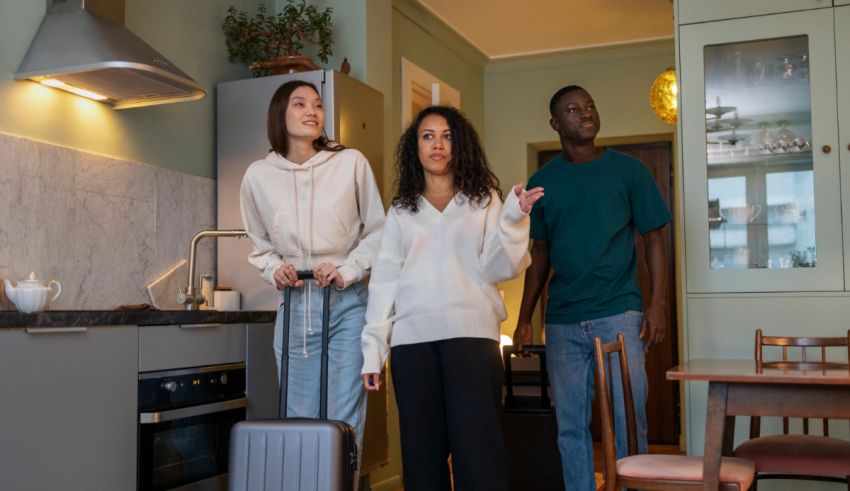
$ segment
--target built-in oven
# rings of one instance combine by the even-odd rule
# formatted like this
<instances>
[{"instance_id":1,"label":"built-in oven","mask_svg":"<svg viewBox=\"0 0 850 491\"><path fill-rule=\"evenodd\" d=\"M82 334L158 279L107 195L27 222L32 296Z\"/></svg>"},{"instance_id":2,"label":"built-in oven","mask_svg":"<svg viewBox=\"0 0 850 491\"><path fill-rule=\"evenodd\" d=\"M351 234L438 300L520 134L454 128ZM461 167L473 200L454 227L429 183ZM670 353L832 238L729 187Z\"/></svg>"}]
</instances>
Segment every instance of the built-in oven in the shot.
<instances>
[{"instance_id":1,"label":"built-in oven","mask_svg":"<svg viewBox=\"0 0 850 491\"><path fill-rule=\"evenodd\" d=\"M227 484L229 438L231 427L246 418L245 375L245 363L175 370L139 373L138 489L142 491L157 490L224 490Z\"/></svg>"}]
</instances>

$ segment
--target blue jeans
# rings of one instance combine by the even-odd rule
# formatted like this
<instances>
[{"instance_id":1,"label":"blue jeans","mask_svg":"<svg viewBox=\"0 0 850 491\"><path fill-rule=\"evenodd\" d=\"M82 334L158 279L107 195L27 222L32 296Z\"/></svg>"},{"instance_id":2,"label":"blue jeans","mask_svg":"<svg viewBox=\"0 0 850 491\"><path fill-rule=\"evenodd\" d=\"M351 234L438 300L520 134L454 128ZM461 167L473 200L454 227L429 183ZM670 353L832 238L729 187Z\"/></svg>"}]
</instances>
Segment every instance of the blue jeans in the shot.
<instances>
[{"instance_id":1,"label":"blue jeans","mask_svg":"<svg viewBox=\"0 0 850 491\"><path fill-rule=\"evenodd\" d=\"M648 386L645 368L644 341L638 338L643 314L637 311L629 311L617 315L570 324L546 324L546 355L558 426L558 444L561 455L565 487L569 491L595 491L592 438L589 428L592 414L592 400L594 396L594 373L593 342L595 337L600 336L603 343L614 342L618 333L624 334L627 352L632 389L634 400L638 453L647 453L647 439L646 406ZM614 389L613 403L615 438L618 458L626 455L628 450L624 404L622 398L622 387L618 362L612 358L610 382Z\"/></svg>"},{"instance_id":2,"label":"blue jeans","mask_svg":"<svg viewBox=\"0 0 850 491\"><path fill-rule=\"evenodd\" d=\"M367 286L362 281L340 291L331 286L329 337L328 401L327 412L329 419L347 422L355 429L357 448L361 452L366 408L365 390L362 385L360 374L363 362L361 343L361 336L365 323L365 314L367 299ZM309 280L302 288L293 288L290 301L292 305L290 320L287 416L315 418L319 417L321 361L322 315L322 289ZM283 295L276 320L274 342L275 357L279 368L283 334Z\"/></svg>"}]
</instances>

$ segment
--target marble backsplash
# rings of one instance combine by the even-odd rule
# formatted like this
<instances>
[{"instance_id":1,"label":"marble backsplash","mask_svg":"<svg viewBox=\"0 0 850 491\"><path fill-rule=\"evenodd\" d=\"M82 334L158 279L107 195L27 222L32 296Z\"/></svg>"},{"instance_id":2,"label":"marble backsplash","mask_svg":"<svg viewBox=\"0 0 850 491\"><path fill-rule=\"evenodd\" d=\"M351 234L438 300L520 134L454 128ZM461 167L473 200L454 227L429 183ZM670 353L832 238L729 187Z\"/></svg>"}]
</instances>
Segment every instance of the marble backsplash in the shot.
<instances>
[{"instance_id":1,"label":"marble backsplash","mask_svg":"<svg viewBox=\"0 0 850 491\"><path fill-rule=\"evenodd\" d=\"M62 294L48 307L52 310L111 309L122 304L151 303L145 286L188 256L190 240L197 231L215 227L215 181L153 166L115 159L0 133L0 279L22 280L32 271L42 280L56 279L62 283ZM204 239L199 244L197 273L215 272L215 239ZM15 309L0 292L0 310Z\"/></svg>"}]
</instances>

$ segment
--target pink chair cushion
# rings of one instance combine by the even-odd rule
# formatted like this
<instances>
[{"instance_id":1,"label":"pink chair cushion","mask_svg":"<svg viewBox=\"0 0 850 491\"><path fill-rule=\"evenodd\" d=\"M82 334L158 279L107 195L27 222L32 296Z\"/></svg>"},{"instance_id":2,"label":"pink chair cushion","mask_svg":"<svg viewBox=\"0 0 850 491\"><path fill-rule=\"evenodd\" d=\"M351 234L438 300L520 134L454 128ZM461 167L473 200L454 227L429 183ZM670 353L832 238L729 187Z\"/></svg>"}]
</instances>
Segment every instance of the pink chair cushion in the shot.
<instances>
[{"instance_id":1,"label":"pink chair cushion","mask_svg":"<svg viewBox=\"0 0 850 491\"><path fill-rule=\"evenodd\" d=\"M769 472L824 476L850 476L850 441L814 435L775 435L756 438L746 441L735 449L734 456L755 461L757 472Z\"/></svg>"},{"instance_id":2,"label":"pink chair cushion","mask_svg":"<svg viewBox=\"0 0 850 491\"><path fill-rule=\"evenodd\" d=\"M620 476L633 478L686 481L695 482L702 481L703 467L703 459L699 457L693 457L677 455L645 454L626 457L617 461L617 471ZM736 483L741 490L747 490L752 482L755 470L754 464L748 460L724 457L721 461L720 482L725 483Z\"/></svg>"}]
</instances>

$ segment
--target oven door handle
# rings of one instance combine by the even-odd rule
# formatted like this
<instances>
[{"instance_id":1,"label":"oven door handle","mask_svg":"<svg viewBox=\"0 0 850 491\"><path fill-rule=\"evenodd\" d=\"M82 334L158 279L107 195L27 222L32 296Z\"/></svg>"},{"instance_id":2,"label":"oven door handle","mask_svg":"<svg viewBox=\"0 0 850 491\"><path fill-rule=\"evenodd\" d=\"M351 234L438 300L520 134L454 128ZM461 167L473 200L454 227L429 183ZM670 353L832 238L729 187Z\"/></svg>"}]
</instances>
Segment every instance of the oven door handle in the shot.
<instances>
[{"instance_id":1,"label":"oven door handle","mask_svg":"<svg viewBox=\"0 0 850 491\"><path fill-rule=\"evenodd\" d=\"M152 424L208 414L247 407L248 403L248 398L239 398L241 399L230 400L212 403L198 406L194 406L171 410L156 412L140 413L140 424Z\"/></svg>"}]
</instances>

